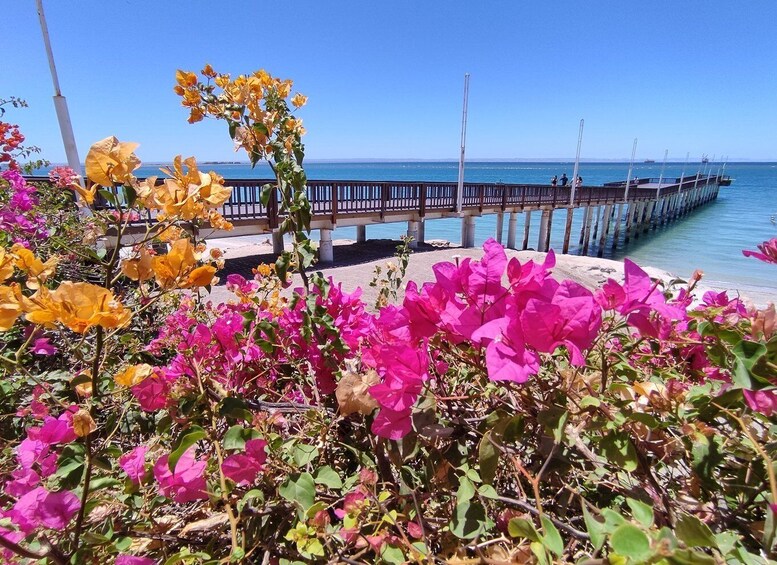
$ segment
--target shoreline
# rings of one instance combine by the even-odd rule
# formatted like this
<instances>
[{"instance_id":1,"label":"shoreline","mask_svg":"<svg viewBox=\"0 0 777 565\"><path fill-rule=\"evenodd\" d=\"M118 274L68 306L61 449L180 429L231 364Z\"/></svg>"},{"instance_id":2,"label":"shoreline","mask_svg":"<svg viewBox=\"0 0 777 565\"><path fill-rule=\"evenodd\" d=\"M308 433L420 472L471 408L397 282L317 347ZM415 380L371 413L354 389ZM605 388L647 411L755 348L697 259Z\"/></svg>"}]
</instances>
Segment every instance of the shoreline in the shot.
<instances>
[{"instance_id":1,"label":"shoreline","mask_svg":"<svg viewBox=\"0 0 777 565\"><path fill-rule=\"evenodd\" d=\"M361 287L363 300L369 305L374 304L378 291L368 285L373 279L376 265L384 269L387 263L395 260L394 254L399 240L373 239L360 243L345 239L334 240L334 263L326 265L316 264L313 269L329 276L348 293ZM274 263L275 257L269 237L254 236L210 240L207 246L222 249L226 265L218 273L220 280L207 298L217 304L233 299L233 295L224 287L228 274L238 273L248 279L252 278L252 269L261 263ZM556 254L556 265L551 271L556 280L571 279L592 290L598 288L610 277L621 283L623 279L623 261L584 256ZM443 261L455 261L455 257L479 259L483 255L482 247L462 248L445 240L431 240L418 246L411 255L403 285L413 279L419 286L424 282L434 280L433 265ZM772 302L777 304L777 289L756 287L744 288L727 288L718 281L701 279L694 294L699 298L708 290L728 291L730 297L739 296L746 302L761 308ZM650 276L663 282L679 281L683 284L687 280L664 270L639 264ZM547 254L531 250L521 251L505 249L508 259L516 256L521 263L531 260L542 262ZM295 276L292 288L301 285L300 276ZM404 294L400 289L399 301Z\"/></svg>"}]
</instances>

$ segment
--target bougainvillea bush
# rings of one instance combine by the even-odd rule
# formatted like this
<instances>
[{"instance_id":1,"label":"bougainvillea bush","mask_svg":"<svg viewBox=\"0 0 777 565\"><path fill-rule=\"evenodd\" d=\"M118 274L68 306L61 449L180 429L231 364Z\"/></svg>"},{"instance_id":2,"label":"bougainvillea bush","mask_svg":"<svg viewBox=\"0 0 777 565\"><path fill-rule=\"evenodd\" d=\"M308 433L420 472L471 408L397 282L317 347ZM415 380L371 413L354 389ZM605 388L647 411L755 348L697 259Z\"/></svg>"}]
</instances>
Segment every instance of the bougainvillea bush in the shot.
<instances>
[{"instance_id":1,"label":"bougainvillea bush","mask_svg":"<svg viewBox=\"0 0 777 565\"><path fill-rule=\"evenodd\" d=\"M442 563L767 563L774 557L777 505L774 428L777 405L777 339L774 306L758 310L725 293L694 294L694 288L664 289L633 262L625 261L625 279L591 291L574 282L552 279L555 257L551 251L543 263L520 263L492 239L484 244L482 259L435 265L433 282L407 284L403 301L375 311L335 282L309 270L294 289L286 272L311 265L301 123L294 111L306 102L290 85L263 72L232 78L205 67L203 84L194 73L179 72L176 89L192 112L190 122L209 116L227 120L231 134L253 157L271 161L286 229L294 231L295 248L275 265L258 265L252 279L230 274L225 281L234 298L220 305L209 302L207 292L220 266L218 251L208 255L196 235L202 225L230 228L217 211L231 193L217 174L200 171L194 159L175 158L164 179L136 179L136 145L108 138L94 145L86 158L86 180L55 174L61 193L77 197L83 229L60 234L59 222L32 215L32 240L44 229L63 246L25 244L6 234L0 257L0 320L4 446L0 463L0 549L6 562L154 564L159 563ZM774 263L775 239L748 254ZM84 270L62 270L67 252L76 256ZM1 203L12 201L20 181L4 186Z\"/></svg>"}]
</instances>

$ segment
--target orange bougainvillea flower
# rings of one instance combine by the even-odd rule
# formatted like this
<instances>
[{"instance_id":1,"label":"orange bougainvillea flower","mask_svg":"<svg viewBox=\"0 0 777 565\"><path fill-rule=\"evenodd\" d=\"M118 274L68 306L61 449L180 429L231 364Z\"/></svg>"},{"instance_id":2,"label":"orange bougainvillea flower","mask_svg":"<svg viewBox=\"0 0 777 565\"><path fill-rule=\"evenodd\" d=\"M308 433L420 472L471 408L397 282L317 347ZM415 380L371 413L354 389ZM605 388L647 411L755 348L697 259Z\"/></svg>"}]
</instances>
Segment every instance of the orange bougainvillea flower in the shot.
<instances>
[{"instance_id":1,"label":"orange bougainvillea flower","mask_svg":"<svg viewBox=\"0 0 777 565\"><path fill-rule=\"evenodd\" d=\"M204 287L210 285L216 272L216 268L210 265L204 265L193 270L187 275L185 283L181 285L184 288Z\"/></svg>"},{"instance_id":2,"label":"orange bougainvillea flower","mask_svg":"<svg viewBox=\"0 0 777 565\"><path fill-rule=\"evenodd\" d=\"M58 322L78 333L84 333L94 326L100 326L107 329L122 327L131 320L131 312L122 305L109 290L89 283L82 282L74 283L67 280L54 291L48 291L45 287L40 289L32 297L23 300L23 309L27 312L26 319L32 323L50 325Z\"/></svg>"},{"instance_id":3,"label":"orange bougainvillea flower","mask_svg":"<svg viewBox=\"0 0 777 565\"><path fill-rule=\"evenodd\" d=\"M9 253L6 253L4 248L0 247L0 282L4 282L13 275L14 271L15 257Z\"/></svg>"},{"instance_id":4,"label":"orange bougainvillea flower","mask_svg":"<svg viewBox=\"0 0 777 565\"><path fill-rule=\"evenodd\" d=\"M29 289L36 289L50 277L55 272L58 260L56 256L50 258L44 263L38 258L28 249L16 243L11 249L11 253L16 257L15 264L18 269L27 273L28 277L26 284Z\"/></svg>"},{"instance_id":5,"label":"orange bougainvillea flower","mask_svg":"<svg viewBox=\"0 0 777 565\"><path fill-rule=\"evenodd\" d=\"M129 366L114 377L115 383L121 386L130 387L142 382L146 378L153 374L153 367L147 364L137 364Z\"/></svg>"},{"instance_id":6,"label":"orange bougainvillea flower","mask_svg":"<svg viewBox=\"0 0 777 565\"><path fill-rule=\"evenodd\" d=\"M297 108L299 108L305 105L307 101L307 96L304 95L300 93L297 93L292 99L291 101L293 105Z\"/></svg>"},{"instance_id":7,"label":"orange bougainvillea flower","mask_svg":"<svg viewBox=\"0 0 777 565\"><path fill-rule=\"evenodd\" d=\"M137 281L145 281L150 279L154 276L154 272L152 268L152 255L146 247L142 247L138 252L138 257L123 261L121 268L123 274L132 280Z\"/></svg>"},{"instance_id":8,"label":"orange bougainvillea flower","mask_svg":"<svg viewBox=\"0 0 777 565\"><path fill-rule=\"evenodd\" d=\"M91 205L94 201L98 186L97 184L93 184L88 188L82 187L80 183L76 182L70 184L70 188L74 190L86 203L86 204Z\"/></svg>"},{"instance_id":9,"label":"orange bougainvillea flower","mask_svg":"<svg viewBox=\"0 0 777 565\"><path fill-rule=\"evenodd\" d=\"M176 82L184 88L193 86L197 84L197 77L195 73L191 72L187 72L180 69L176 71Z\"/></svg>"},{"instance_id":10,"label":"orange bougainvillea flower","mask_svg":"<svg viewBox=\"0 0 777 565\"><path fill-rule=\"evenodd\" d=\"M142 163L134 153L139 144L132 142L119 142L116 137L111 136L93 144L86 157L85 162L86 176L95 183L104 186L111 186L115 183L131 184L134 180L133 173Z\"/></svg>"},{"instance_id":11,"label":"orange bougainvillea flower","mask_svg":"<svg viewBox=\"0 0 777 565\"><path fill-rule=\"evenodd\" d=\"M215 267L208 265L197 267L196 264L199 257L189 239L179 239L173 243L169 252L165 255L153 257L152 266L157 283L162 289L183 288L190 288L208 286L211 282L216 271Z\"/></svg>"},{"instance_id":12,"label":"orange bougainvillea flower","mask_svg":"<svg viewBox=\"0 0 777 565\"><path fill-rule=\"evenodd\" d=\"M3 285L0 288L0 331L6 331L10 329L23 311L19 299L18 285L9 286Z\"/></svg>"}]
</instances>

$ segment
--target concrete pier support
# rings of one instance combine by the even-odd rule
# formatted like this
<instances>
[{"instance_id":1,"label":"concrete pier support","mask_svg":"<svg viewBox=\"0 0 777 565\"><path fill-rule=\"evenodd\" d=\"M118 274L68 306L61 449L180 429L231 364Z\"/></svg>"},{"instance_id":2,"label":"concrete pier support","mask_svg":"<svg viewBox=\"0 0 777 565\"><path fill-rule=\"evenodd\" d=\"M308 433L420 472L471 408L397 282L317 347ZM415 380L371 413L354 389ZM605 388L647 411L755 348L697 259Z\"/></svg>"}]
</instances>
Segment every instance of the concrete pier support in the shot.
<instances>
[{"instance_id":1,"label":"concrete pier support","mask_svg":"<svg viewBox=\"0 0 777 565\"><path fill-rule=\"evenodd\" d=\"M603 207L599 206L595 208L595 212L593 230L591 241L596 242L597 237L599 229L600 222L603 209Z\"/></svg>"},{"instance_id":2,"label":"concrete pier support","mask_svg":"<svg viewBox=\"0 0 777 565\"><path fill-rule=\"evenodd\" d=\"M627 243L630 241L631 229L634 213L634 204L628 204L626 208L626 222L624 230L624 242Z\"/></svg>"},{"instance_id":3,"label":"concrete pier support","mask_svg":"<svg viewBox=\"0 0 777 565\"><path fill-rule=\"evenodd\" d=\"M496 215L496 241L502 245L503 228L504 218L504 213L499 211Z\"/></svg>"},{"instance_id":4,"label":"concrete pier support","mask_svg":"<svg viewBox=\"0 0 777 565\"><path fill-rule=\"evenodd\" d=\"M570 206L567 210L563 243L562 248L562 253L567 254L569 250L569 245L571 236L571 232L572 224L574 213L574 208Z\"/></svg>"},{"instance_id":5,"label":"concrete pier support","mask_svg":"<svg viewBox=\"0 0 777 565\"><path fill-rule=\"evenodd\" d=\"M470 248L474 247L475 235L475 216L464 216L462 219L462 248Z\"/></svg>"},{"instance_id":6,"label":"concrete pier support","mask_svg":"<svg viewBox=\"0 0 777 565\"><path fill-rule=\"evenodd\" d=\"M591 240L591 225L593 222L593 216L594 210L593 206L589 206L585 213L585 230L583 234L583 255L588 255L588 244Z\"/></svg>"},{"instance_id":7,"label":"concrete pier support","mask_svg":"<svg viewBox=\"0 0 777 565\"><path fill-rule=\"evenodd\" d=\"M583 236L582 251L582 255L587 255L588 253L590 237L591 228L593 212L593 207L589 206L587 209L584 223L585 225Z\"/></svg>"},{"instance_id":8,"label":"concrete pier support","mask_svg":"<svg viewBox=\"0 0 777 565\"><path fill-rule=\"evenodd\" d=\"M366 227L367 226L363 225L361 226L357 226L356 229L356 237L357 243L362 243L366 242Z\"/></svg>"},{"instance_id":9,"label":"concrete pier support","mask_svg":"<svg viewBox=\"0 0 777 565\"><path fill-rule=\"evenodd\" d=\"M657 201L652 201L647 204L647 210L643 227L643 233L648 232L650 228L653 224L653 212L656 207Z\"/></svg>"},{"instance_id":10,"label":"concrete pier support","mask_svg":"<svg viewBox=\"0 0 777 565\"><path fill-rule=\"evenodd\" d=\"M419 220L418 225L418 231L417 242L422 244L425 243L425 221L423 218Z\"/></svg>"},{"instance_id":11,"label":"concrete pier support","mask_svg":"<svg viewBox=\"0 0 777 565\"><path fill-rule=\"evenodd\" d=\"M590 206L583 210L583 220L581 226L579 241L579 245L583 245L585 231L589 220L589 216Z\"/></svg>"},{"instance_id":12,"label":"concrete pier support","mask_svg":"<svg viewBox=\"0 0 777 565\"><path fill-rule=\"evenodd\" d=\"M528 249L529 236L531 217L531 211L525 211L524 234L522 244L522 250Z\"/></svg>"},{"instance_id":13,"label":"concrete pier support","mask_svg":"<svg viewBox=\"0 0 777 565\"><path fill-rule=\"evenodd\" d=\"M549 248L549 242L551 233L552 210L547 209L543 211L542 209L539 229L538 246L538 251L543 252L547 252Z\"/></svg>"},{"instance_id":14,"label":"concrete pier support","mask_svg":"<svg viewBox=\"0 0 777 565\"><path fill-rule=\"evenodd\" d=\"M415 249L418 247L418 243L419 221L408 221L407 230L407 236L412 239L409 245L410 249Z\"/></svg>"},{"instance_id":15,"label":"concrete pier support","mask_svg":"<svg viewBox=\"0 0 777 565\"><path fill-rule=\"evenodd\" d=\"M319 255L319 259L321 263L330 263L334 261L333 252L333 245L331 237L332 231L333 230L320 228Z\"/></svg>"},{"instance_id":16,"label":"concrete pier support","mask_svg":"<svg viewBox=\"0 0 777 565\"><path fill-rule=\"evenodd\" d=\"M283 236L279 229L272 229L272 236L273 254L281 254L284 250L284 243Z\"/></svg>"},{"instance_id":17,"label":"concrete pier support","mask_svg":"<svg viewBox=\"0 0 777 565\"><path fill-rule=\"evenodd\" d=\"M624 204L619 202L615 218L615 223L613 239L613 243L612 247L616 248L619 241L622 217L623 208Z\"/></svg>"},{"instance_id":18,"label":"concrete pier support","mask_svg":"<svg viewBox=\"0 0 777 565\"><path fill-rule=\"evenodd\" d=\"M599 246L597 256L602 258L604 251L604 247L606 243L606 240L609 229L609 225L612 213L613 205L607 205L604 207L603 222L599 242Z\"/></svg>"},{"instance_id":19,"label":"concrete pier support","mask_svg":"<svg viewBox=\"0 0 777 565\"><path fill-rule=\"evenodd\" d=\"M516 212L510 212L508 224L507 247L511 249L515 249L516 243L517 216Z\"/></svg>"}]
</instances>

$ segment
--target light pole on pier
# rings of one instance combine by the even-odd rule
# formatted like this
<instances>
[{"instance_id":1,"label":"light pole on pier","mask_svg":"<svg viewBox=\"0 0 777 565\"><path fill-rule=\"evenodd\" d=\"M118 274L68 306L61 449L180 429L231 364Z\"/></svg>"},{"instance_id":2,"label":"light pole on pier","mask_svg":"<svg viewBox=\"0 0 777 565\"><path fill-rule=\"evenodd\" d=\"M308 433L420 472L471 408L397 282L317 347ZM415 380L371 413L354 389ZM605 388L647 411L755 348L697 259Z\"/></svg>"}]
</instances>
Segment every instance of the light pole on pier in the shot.
<instances>
[{"instance_id":1,"label":"light pole on pier","mask_svg":"<svg viewBox=\"0 0 777 565\"><path fill-rule=\"evenodd\" d=\"M581 146L582 139L584 126L584 119L580 119L579 134L577 146L576 156L573 173L572 182L571 194L570 201L570 205L574 206L577 181L579 170L579 165Z\"/></svg>"},{"instance_id":2,"label":"light pole on pier","mask_svg":"<svg viewBox=\"0 0 777 565\"><path fill-rule=\"evenodd\" d=\"M81 176L82 173L81 166L68 109L66 99L61 93L58 77L55 65L42 3L42 0L36 0L38 14L45 47L55 92L53 99L65 150L68 166Z\"/></svg>"},{"instance_id":3,"label":"light pole on pier","mask_svg":"<svg viewBox=\"0 0 777 565\"><path fill-rule=\"evenodd\" d=\"M465 72L464 79L464 94L461 133L460 156L458 174L458 178L456 200L456 212L461 213L463 206L464 163L465 159L466 132L467 126L468 98L469 84L470 74Z\"/></svg>"},{"instance_id":4,"label":"light pole on pier","mask_svg":"<svg viewBox=\"0 0 777 565\"><path fill-rule=\"evenodd\" d=\"M631 181L631 177L636 151L638 139L634 138L632 153L626 182L626 187L624 195L624 201L628 200L629 189Z\"/></svg>"},{"instance_id":5,"label":"light pole on pier","mask_svg":"<svg viewBox=\"0 0 777 565\"><path fill-rule=\"evenodd\" d=\"M665 169L665 167L668 155L668 149L665 149L665 152L661 170L659 180L656 196L656 200L658 200L660 196L661 186Z\"/></svg>"}]
</instances>

